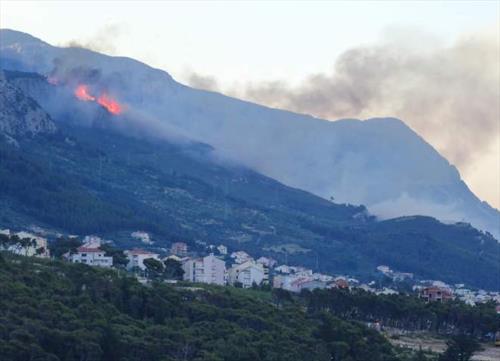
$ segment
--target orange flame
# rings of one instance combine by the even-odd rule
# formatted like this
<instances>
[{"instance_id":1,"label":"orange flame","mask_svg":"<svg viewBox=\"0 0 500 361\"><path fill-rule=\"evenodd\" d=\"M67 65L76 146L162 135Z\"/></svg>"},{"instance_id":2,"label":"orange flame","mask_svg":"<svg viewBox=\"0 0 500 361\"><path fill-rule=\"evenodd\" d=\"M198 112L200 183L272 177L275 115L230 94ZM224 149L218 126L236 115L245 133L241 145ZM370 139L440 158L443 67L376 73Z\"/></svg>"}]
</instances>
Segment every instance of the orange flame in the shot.
<instances>
[{"instance_id":1,"label":"orange flame","mask_svg":"<svg viewBox=\"0 0 500 361\"><path fill-rule=\"evenodd\" d=\"M89 94L88 86L84 84L81 84L76 88L74 93L77 98L84 101L95 101L95 97Z\"/></svg>"},{"instance_id":2,"label":"orange flame","mask_svg":"<svg viewBox=\"0 0 500 361\"><path fill-rule=\"evenodd\" d=\"M123 109L122 105L119 104L116 100L112 98L107 94L103 93L97 98L90 94L88 85L84 84L79 84L74 92L75 96L79 99L83 101L95 101L102 106L107 109L107 111L114 115L118 115L118 114L122 113Z\"/></svg>"},{"instance_id":3,"label":"orange flame","mask_svg":"<svg viewBox=\"0 0 500 361\"><path fill-rule=\"evenodd\" d=\"M106 94L101 94L103 95L100 95L97 101L98 103L104 107L111 113L116 115L121 113L122 112L122 108L120 104L115 100L111 98Z\"/></svg>"}]
</instances>

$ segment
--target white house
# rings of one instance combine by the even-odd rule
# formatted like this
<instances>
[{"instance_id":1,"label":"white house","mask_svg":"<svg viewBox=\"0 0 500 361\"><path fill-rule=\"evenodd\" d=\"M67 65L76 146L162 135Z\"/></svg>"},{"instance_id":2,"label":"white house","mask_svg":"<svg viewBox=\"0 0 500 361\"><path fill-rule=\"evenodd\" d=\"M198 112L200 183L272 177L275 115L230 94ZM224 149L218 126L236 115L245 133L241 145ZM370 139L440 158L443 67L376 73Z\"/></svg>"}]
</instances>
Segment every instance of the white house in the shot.
<instances>
[{"instance_id":1,"label":"white house","mask_svg":"<svg viewBox=\"0 0 500 361\"><path fill-rule=\"evenodd\" d=\"M190 259L184 261L182 267L184 271L184 280L195 282L212 284L225 285L225 275L226 271L225 262L211 254L202 258Z\"/></svg>"},{"instance_id":2,"label":"white house","mask_svg":"<svg viewBox=\"0 0 500 361\"><path fill-rule=\"evenodd\" d=\"M97 247L88 247L82 246L78 248L76 253L71 254L69 258L71 262L76 263L81 263L86 264L91 266L112 267L113 265L113 258L109 256L105 256L105 252Z\"/></svg>"},{"instance_id":3,"label":"white house","mask_svg":"<svg viewBox=\"0 0 500 361\"><path fill-rule=\"evenodd\" d=\"M227 247L225 245L221 244L217 247L217 249L221 255L227 255L228 251Z\"/></svg>"},{"instance_id":4,"label":"white house","mask_svg":"<svg viewBox=\"0 0 500 361\"><path fill-rule=\"evenodd\" d=\"M98 236L94 235L88 235L86 236L85 236L82 242L84 247L93 248L97 248L101 246L103 242L102 238Z\"/></svg>"},{"instance_id":5,"label":"white house","mask_svg":"<svg viewBox=\"0 0 500 361\"><path fill-rule=\"evenodd\" d=\"M131 250L126 250L124 253L128 259L127 269L139 268L139 269L143 270L147 269L143 262L147 259L152 258L160 261L158 253L155 253L141 249L133 249Z\"/></svg>"},{"instance_id":6,"label":"white house","mask_svg":"<svg viewBox=\"0 0 500 361\"><path fill-rule=\"evenodd\" d=\"M0 250L2 248L16 254L27 256L35 256L43 258L49 258L50 256L48 246L47 239L38 236L34 234L22 231L15 233L11 232L7 229L1 231L1 233L8 236L12 239L12 236L17 236L20 240L24 240L28 239L31 241L28 243L24 243L20 242L15 244L11 244L7 246L0 246Z\"/></svg>"},{"instance_id":7,"label":"white house","mask_svg":"<svg viewBox=\"0 0 500 361\"><path fill-rule=\"evenodd\" d=\"M241 283L244 288L249 288L254 284L259 285L266 280L266 273L262 264L259 264L252 261L247 261L243 263L235 265L229 269L228 274L228 280L230 284Z\"/></svg>"},{"instance_id":8,"label":"white house","mask_svg":"<svg viewBox=\"0 0 500 361\"><path fill-rule=\"evenodd\" d=\"M306 289L310 290L327 288L327 283L319 280L310 279L306 278L301 278L291 283L292 289L290 290L297 292L299 292Z\"/></svg>"},{"instance_id":9,"label":"white house","mask_svg":"<svg viewBox=\"0 0 500 361\"><path fill-rule=\"evenodd\" d=\"M146 244L150 245L154 243L151 239L150 235L146 232L142 231L134 231L136 232L132 232L131 235L132 237L139 240L145 244Z\"/></svg>"},{"instance_id":10,"label":"white house","mask_svg":"<svg viewBox=\"0 0 500 361\"><path fill-rule=\"evenodd\" d=\"M273 268L276 264L277 263L274 259L266 257L260 257L256 262L261 264L265 267L269 268Z\"/></svg>"},{"instance_id":11,"label":"white house","mask_svg":"<svg viewBox=\"0 0 500 361\"><path fill-rule=\"evenodd\" d=\"M170 253L179 256L186 256L188 252L188 247L186 243L182 242L176 242L172 244L170 251Z\"/></svg>"},{"instance_id":12,"label":"white house","mask_svg":"<svg viewBox=\"0 0 500 361\"><path fill-rule=\"evenodd\" d=\"M238 252L234 252L229 256L234 259L234 262L238 264L242 264L253 259L249 254L244 251L236 251Z\"/></svg>"},{"instance_id":13,"label":"white house","mask_svg":"<svg viewBox=\"0 0 500 361\"><path fill-rule=\"evenodd\" d=\"M290 267L286 265L280 265L274 269L275 271L275 272L283 274L290 274L291 272Z\"/></svg>"}]
</instances>

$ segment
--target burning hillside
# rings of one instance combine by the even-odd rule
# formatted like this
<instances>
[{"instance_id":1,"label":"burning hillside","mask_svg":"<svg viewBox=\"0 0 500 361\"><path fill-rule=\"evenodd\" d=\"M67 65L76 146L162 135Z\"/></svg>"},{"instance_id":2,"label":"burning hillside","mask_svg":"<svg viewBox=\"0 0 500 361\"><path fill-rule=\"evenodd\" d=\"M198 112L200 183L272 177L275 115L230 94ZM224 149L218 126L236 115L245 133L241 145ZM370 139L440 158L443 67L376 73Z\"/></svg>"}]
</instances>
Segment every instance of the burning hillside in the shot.
<instances>
[{"instance_id":1,"label":"burning hillside","mask_svg":"<svg viewBox=\"0 0 500 361\"><path fill-rule=\"evenodd\" d=\"M80 101L89 102L95 102L104 108L113 115L118 115L123 113L125 107L107 92L102 90L98 91L85 82L78 81L73 91L74 96ZM58 85L65 85L71 88L74 86L74 81L67 81L62 80L58 77L54 76L49 76L45 79L49 84L57 86Z\"/></svg>"},{"instance_id":2,"label":"burning hillside","mask_svg":"<svg viewBox=\"0 0 500 361\"><path fill-rule=\"evenodd\" d=\"M89 86L85 84L79 84L74 91L74 95L80 100L85 101L92 101L96 102L103 107L109 112L114 115L121 114L123 110L123 106L117 101L107 94L108 93L103 92L97 97L93 96L90 92Z\"/></svg>"}]
</instances>

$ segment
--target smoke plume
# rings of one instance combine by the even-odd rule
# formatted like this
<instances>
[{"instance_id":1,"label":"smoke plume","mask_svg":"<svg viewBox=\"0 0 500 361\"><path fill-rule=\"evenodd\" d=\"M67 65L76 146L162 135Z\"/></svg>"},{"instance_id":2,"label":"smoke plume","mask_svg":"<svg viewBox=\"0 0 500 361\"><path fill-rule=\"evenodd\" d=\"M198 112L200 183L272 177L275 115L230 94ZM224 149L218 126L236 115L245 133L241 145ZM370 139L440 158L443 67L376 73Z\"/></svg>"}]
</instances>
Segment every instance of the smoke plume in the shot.
<instances>
[{"instance_id":1,"label":"smoke plume","mask_svg":"<svg viewBox=\"0 0 500 361\"><path fill-rule=\"evenodd\" d=\"M69 41L68 43L62 44L62 46L69 47L75 47L84 48L98 52L105 53L111 55L116 54L116 48L114 44L116 43L116 39L124 33L124 27L119 24L111 24L103 27L87 39L76 40L76 39Z\"/></svg>"},{"instance_id":2,"label":"smoke plume","mask_svg":"<svg viewBox=\"0 0 500 361\"><path fill-rule=\"evenodd\" d=\"M487 31L464 36L450 46L440 45L438 40L423 34L405 32L399 29L388 32L379 44L351 49L342 54L336 61L331 72L311 75L298 86L292 87L283 81L271 81L266 83L250 84L239 88L223 89L226 93L262 104L312 115L331 120L342 118L366 118L380 116L394 116L402 119L447 157L453 163L460 167L475 161L495 141L499 134L500 86L500 57L498 27L496 32ZM192 73L189 79L192 86L216 91L220 88L213 78Z\"/></svg>"}]
</instances>

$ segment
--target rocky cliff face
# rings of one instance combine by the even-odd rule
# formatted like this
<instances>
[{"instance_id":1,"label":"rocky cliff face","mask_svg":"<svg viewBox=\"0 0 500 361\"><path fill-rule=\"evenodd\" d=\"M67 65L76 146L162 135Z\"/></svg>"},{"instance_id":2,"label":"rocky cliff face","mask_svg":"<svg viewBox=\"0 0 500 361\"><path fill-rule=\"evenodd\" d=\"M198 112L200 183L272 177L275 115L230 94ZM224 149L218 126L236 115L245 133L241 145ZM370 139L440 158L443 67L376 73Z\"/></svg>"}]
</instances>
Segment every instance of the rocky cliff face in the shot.
<instances>
[{"instance_id":1,"label":"rocky cliff face","mask_svg":"<svg viewBox=\"0 0 500 361\"><path fill-rule=\"evenodd\" d=\"M55 133L56 127L50 116L39 106L37 102L27 95L20 89L7 81L4 72L0 71L0 133L12 138L27 136L33 136L42 133Z\"/></svg>"}]
</instances>

